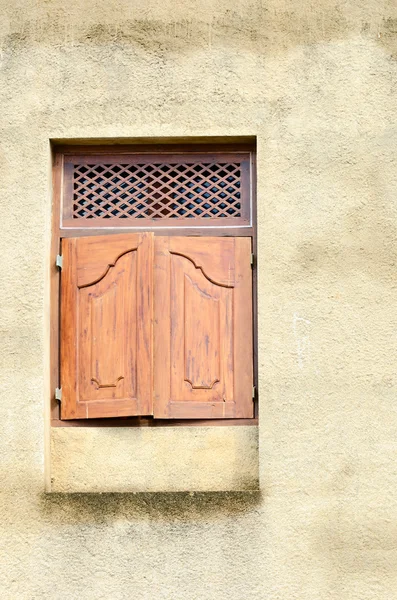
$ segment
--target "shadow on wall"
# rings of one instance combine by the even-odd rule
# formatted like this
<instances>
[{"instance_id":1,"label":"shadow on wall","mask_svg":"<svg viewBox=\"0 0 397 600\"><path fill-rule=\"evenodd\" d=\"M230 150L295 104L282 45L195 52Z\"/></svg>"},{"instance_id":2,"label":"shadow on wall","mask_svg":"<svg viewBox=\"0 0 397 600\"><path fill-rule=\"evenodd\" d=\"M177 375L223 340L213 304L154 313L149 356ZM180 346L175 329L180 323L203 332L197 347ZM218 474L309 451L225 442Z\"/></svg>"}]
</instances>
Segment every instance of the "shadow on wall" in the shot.
<instances>
[{"instance_id":1,"label":"shadow on wall","mask_svg":"<svg viewBox=\"0 0 397 600\"><path fill-rule=\"evenodd\" d=\"M41 515L51 521L61 519L63 523L103 523L122 518L138 520L170 521L195 522L214 520L218 520L223 517L227 518L258 510L262 500L260 492L243 492L191 493L184 493L90 494L42 494L41 499Z\"/></svg>"},{"instance_id":2,"label":"shadow on wall","mask_svg":"<svg viewBox=\"0 0 397 600\"><path fill-rule=\"evenodd\" d=\"M199 48L211 48L219 44L253 52L279 53L299 45L307 45L344 39L353 35L369 37L377 41L393 56L397 56L397 20L394 15L384 16L375 10L371 2L357 10L352 5L341 0L318 0L314 3L270 0L265 4L257 1L217 3L210 9L198 7L196 2L183 2L180 6L164 1L146 10L145 19L137 18L142 12L135 2L125 3L112 2L105 11L85 11L84 0L75 3L74 11L59 0L55 0L50 6L45 3L27 11L11 5L6 11L4 25L0 30L0 41L4 38L3 48L11 48L38 45L72 46L81 45L122 44L161 54L182 51L185 55Z\"/></svg>"},{"instance_id":3,"label":"shadow on wall","mask_svg":"<svg viewBox=\"0 0 397 600\"><path fill-rule=\"evenodd\" d=\"M326 570L331 576L338 572L338 578L333 581L336 592L340 586L340 594L336 597L341 598L345 596L346 591L344 579L352 575L364 575L364 573L370 573L381 578L396 575L396 553L397 529L392 515L384 515L384 519L372 520L368 514L366 507L358 520L357 512L351 513L347 510L336 509L318 515L320 520L316 525L316 532L313 539L313 552L318 556L322 556L329 562L330 568Z\"/></svg>"},{"instance_id":4,"label":"shadow on wall","mask_svg":"<svg viewBox=\"0 0 397 600\"><path fill-rule=\"evenodd\" d=\"M397 18L388 18L383 20L381 26L378 33L377 39L380 44L386 51L389 54L395 59L397 60Z\"/></svg>"},{"instance_id":5,"label":"shadow on wall","mask_svg":"<svg viewBox=\"0 0 397 600\"><path fill-rule=\"evenodd\" d=\"M314 276L320 273L328 273L336 278L343 276L350 276L353 271L380 281L388 281L394 277L395 267L397 263L397 250L395 242L397 236L396 217L396 212L392 203L382 191L381 183L376 184L377 177L373 175L373 188L377 192L359 206L347 213L344 219L333 222L331 226L319 234L306 241L298 247L294 262L295 268L289 276L302 277L301 271L304 270L305 274Z\"/></svg>"}]
</instances>

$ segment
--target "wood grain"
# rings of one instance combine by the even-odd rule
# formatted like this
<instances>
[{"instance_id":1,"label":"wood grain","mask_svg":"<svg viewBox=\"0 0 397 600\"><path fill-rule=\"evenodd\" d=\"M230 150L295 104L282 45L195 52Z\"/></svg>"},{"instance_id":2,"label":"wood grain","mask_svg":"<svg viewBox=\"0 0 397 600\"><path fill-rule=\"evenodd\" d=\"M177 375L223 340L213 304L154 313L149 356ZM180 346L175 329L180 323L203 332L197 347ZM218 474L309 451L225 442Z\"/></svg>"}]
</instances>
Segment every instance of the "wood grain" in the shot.
<instances>
[{"instance_id":1,"label":"wood grain","mask_svg":"<svg viewBox=\"0 0 397 600\"><path fill-rule=\"evenodd\" d=\"M65 155L63 195L62 228L78 226L88 228L101 226L105 227L124 228L129 225L139 227L149 226L154 228L167 226L177 228L188 226L205 227L210 223L233 227L251 225L250 152L231 152L181 153L169 151L162 153L106 153Z\"/></svg>"},{"instance_id":2,"label":"wood grain","mask_svg":"<svg viewBox=\"0 0 397 600\"><path fill-rule=\"evenodd\" d=\"M154 418L182 419L253 418L252 388L253 382L252 303L252 280L250 262L251 238L201 238L155 237L154 311L155 316L154 343Z\"/></svg>"},{"instance_id":3,"label":"wood grain","mask_svg":"<svg viewBox=\"0 0 397 600\"><path fill-rule=\"evenodd\" d=\"M61 385L59 347L60 311L60 273L55 266L56 253L61 253L61 240L64 248L69 238L94 237L98 236L113 238L132 233L151 232L155 236L180 238L181 236L230 237L252 237L252 247L256 254L256 199L255 144L248 137L243 144L240 139L233 142L222 139L206 140L195 140L194 144L182 140L176 145L174 140L163 143L154 139L151 144L145 139L139 143L115 145L104 141L102 146L95 143L54 145L53 212L53 232L51 254L51 391ZM66 201L73 193L73 163L81 164L95 156L100 162L110 157L115 160L133 157L141 162L143 154L149 163L156 154L156 160L165 160L170 156L194 160L205 154L210 161L219 159L220 154L244 161L242 172L242 195L250 201L242 203L242 216L245 222L236 226L236 218L216 220L210 223L208 219L194 220L191 226L188 220L175 226L175 219L161 219L161 223L154 223L148 218L138 228L135 223L117 224L112 220L98 219L72 219L72 205ZM60 405L51 394L52 426L128 426L142 426L191 425L195 424L206 425L257 425L257 418L236 419L227 415L223 418L174 417L170 419L133 416L114 418L111 412L105 417L60 419ZM254 381L257 381L258 363L257 353L256 278L256 268L252 270L253 282ZM203 374L201 369L185 373L187 379L194 381ZM248 168L246 156L250 157L250 165ZM257 403L255 403L255 416L257 416ZM160 300L166 305L166 297ZM164 348L164 343L160 341L159 346Z\"/></svg>"},{"instance_id":4,"label":"wood grain","mask_svg":"<svg viewBox=\"0 0 397 600\"><path fill-rule=\"evenodd\" d=\"M152 414L152 293L153 238L151 233L63 240L63 255L64 265L61 278L61 377L63 394L62 403L62 419L109 417Z\"/></svg>"}]
</instances>

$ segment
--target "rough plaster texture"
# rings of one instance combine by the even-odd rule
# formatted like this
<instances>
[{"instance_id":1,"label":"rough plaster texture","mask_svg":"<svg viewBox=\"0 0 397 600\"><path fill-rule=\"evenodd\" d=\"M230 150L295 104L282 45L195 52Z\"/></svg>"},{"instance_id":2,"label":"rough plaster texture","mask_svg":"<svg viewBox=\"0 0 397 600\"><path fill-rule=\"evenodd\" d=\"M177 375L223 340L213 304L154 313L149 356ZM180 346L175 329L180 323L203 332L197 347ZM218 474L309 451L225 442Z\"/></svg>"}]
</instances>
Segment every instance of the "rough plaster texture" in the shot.
<instances>
[{"instance_id":1,"label":"rough plaster texture","mask_svg":"<svg viewBox=\"0 0 397 600\"><path fill-rule=\"evenodd\" d=\"M54 492L157 492L204 491L238 491L258 489L258 459L257 426L220 427L107 428L56 427L51 430L51 476L50 489Z\"/></svg>"},{"instance_id":2,"label":"rough plaster texture","mask_svg":"<svg viewBox=\"0 0 397 600\"><path fill-rule=\"evenodd\" d=\"M393 0L258 0L114 1L2 0L0 26L0 101L1 303L0 431L2 483L0 494L1 597L8 600L49 598L235 600L246 598L293 600L391 600L397 597L397 428L395 359L397 316L396 273L397 166L396 162L397 8ZM43 495L44 399L47 395L48 334L48 257L50 222L49 138L223 135L258 135L260 384L261 404L260 441L261 493Z\"/></svg>"}]
</instances>

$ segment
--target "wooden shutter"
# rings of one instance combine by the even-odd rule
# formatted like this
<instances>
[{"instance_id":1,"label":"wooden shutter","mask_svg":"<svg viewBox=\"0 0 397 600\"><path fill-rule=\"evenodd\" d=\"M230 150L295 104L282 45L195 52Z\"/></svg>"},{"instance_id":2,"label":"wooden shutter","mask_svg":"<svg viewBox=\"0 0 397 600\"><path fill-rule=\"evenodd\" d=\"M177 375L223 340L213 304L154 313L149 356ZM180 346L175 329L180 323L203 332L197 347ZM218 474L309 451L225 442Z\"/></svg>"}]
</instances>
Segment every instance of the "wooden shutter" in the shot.
<instances>
[{"instance_id":1,"label":"wooden shutter","mask_svg":"<svg viewBox=\"0 0 397 600\"><path fill-rule=\"evenodd\" d=\"M154 336L154 417L168 419L253 418L252 388L253 384L252 299L252 278L250 261L251 247L251 238L175 237L155 237L154 310L155 319Z\"/></svg>"},{"instance_id":2,"label":"wooden shutter","mask_svg":"<svg viewBox=\"0 0 397 600\"><path fill-rule=\"evenodd\" d=\"M141 233L66 239L62 240L63 267L61 278L61 378L62 392L61 419L72 419L152 414L152 299L153 233Z\"/></svg>"}]
</instances>

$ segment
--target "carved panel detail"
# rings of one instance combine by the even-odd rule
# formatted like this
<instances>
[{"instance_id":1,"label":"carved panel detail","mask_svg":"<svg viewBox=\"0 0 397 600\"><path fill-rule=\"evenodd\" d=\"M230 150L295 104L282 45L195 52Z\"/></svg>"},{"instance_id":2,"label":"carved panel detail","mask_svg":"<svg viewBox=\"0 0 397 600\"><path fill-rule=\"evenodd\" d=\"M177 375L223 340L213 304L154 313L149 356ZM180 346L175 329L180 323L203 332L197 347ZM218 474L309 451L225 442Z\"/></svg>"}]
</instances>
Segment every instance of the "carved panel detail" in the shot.
<instances>
[{"instance_id":1,"label":"carved panel detail","mask_svg":"<svg viewBox=\"0 0 397 600\"><path fill-rule=\"evenodd\" d=\"M98 388L115 388L120 381L124 379L124 375L120 372L125 363L124 352L124 346L120 341L120 336L122 333L121 324L121 314L115 309L120 308L120 302L117 304L117 292L118 286L116 281L113 281L109 287L100 294L94 292L89 294L91 317L91 366L92 374L91 381L97 384ZM106 344L107 354L111 359L99 361L97 356L101 355L101 344Z\"/></svg>"},{"instance_id":2,"label":"carved panel detail","mask_svg":"<svg viewBox=\"0 0 397 600\"><path fill-rule=\"evenodd\" d=\"M61 276L61 383L63 394L61 413L62 419L82 419L149 415L153 413L152 371L153 243L153 233L131 233L125 234L62 239L62 252L64 264Z\"/></svg>"},{"instance_id":3,"label":"carved panel detail","mask_svg":"<svg viewBox=\"0 0 397 600\"><path fill-rule=\"evenodd\" d=\"M250 238L208 237L202 238L171 236L156 236L155 241L155 303L154 354L155 374L154 416L160 418L190 418L194 419L219 418L251 418L253 414L252 389L252 276L250 263L251 243Z\"/></svg>"},{"instance_id":4,"label":"carved panel detail","mask_svg":"<svg viewBox=\"0 0 397 600\"><path fill-rule=\"evenodd\" d=\"M170 252L171 272L171 370L170 376L172 400L180 402L212 402L221 403L233 401L233 289L215 281L211 272L205 272L193 259L195 255Z\"/></svg>"},{"instance_id":5,"label":"carved panel detail","mask_svg":"<svg viewBox=\"0 0 397 600\"><path fill-rule=\"evenodd\" d=\"M126 294L127 287L136 281L136 250L123 255L109 268L101 279L93 284L80 288L80 321L81 325L80 350L80 363L82 367L80 374L81 399L85 401L103 400L109 398L120 399L127 395L136 396L136 326L135 322L136 304L136 293Z\"/></svg>"},{"instance_id":6,"label":"carved panel detail","mask_svg":"<svg viewBox=\"0 0 397 600\"><path fill-rule=\"evenodd\" d=\"M220 312L219 299L216 289L212 289L212 295L203 289L187 275L185 275L184 296L184 343L185 365L185 381L189 383L193 389L212 389L220 379ZM194 328L188 325L194 322Z\"/></svg>"}]
</instances>

